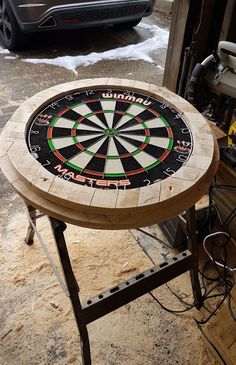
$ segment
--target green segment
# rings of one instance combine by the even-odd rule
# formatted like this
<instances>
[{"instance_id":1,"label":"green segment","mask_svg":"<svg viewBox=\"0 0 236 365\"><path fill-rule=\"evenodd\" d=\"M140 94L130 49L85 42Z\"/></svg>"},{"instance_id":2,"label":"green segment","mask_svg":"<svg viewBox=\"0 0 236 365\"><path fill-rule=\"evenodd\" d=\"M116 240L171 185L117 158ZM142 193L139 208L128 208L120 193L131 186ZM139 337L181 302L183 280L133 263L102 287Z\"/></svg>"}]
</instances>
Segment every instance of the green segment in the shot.
<instances>
[{"instance_id":1,"label":"green segment","mask_svg":"<svg viewBox=\"0 0 236 365\"><path fill-rule=\"evenodd\" d=\"M168 127L169 127L169 123L166 121L164 117L160 116L160 118L164 124Z\"/></svg>"},{"instance_id":2,"label":"green segment","mask_svg":"<svg viewBox=\"0 0 236 365\"><path fill-rule=\"evenodd\" d=\"M121 157L117 155L109 155L108 154L107 159L118 159Z\"/></svg>"},{"instance_id":3,"label":"green segment","mask_svg":"<svg viewBox=\"0 0 236 365\"><path fill-rule=\"evenodd\" d=\"M118 99L112 98L100 98L100 101L115 101Z\"/></svg>"},{"instance_id":4,"label":"green segment","mask_svg":"<svg viewBox=\"0 0 236 365\"><path fill-rule=\"evenodd\" d=\"M146 167L145 166L145 170L149 170L155 167L161 163L161 161L157 160L156 162Z\"/></svg>"},{"instance_id":5,"label":"green segment","mask_svg":"<svg viewBox=\"0 0 236 365\"><path fill-rule=\"evenodd\" d=\"M146 136L145 143L147 143L147 145L150 141L150 136Z\"/></svg>"},{"instance_id":6,"label":"green segment","mask_svg":"<svg viewBox=\"0 0 236 365\"><path fill-rule=\"evenodd\" d=\"M172 139L170 139L169 144L167 149L170 150L172 149L174 142L174 140Z\"/></svg>"},{"instance_id":7,"label":"green segment","mask_svg":"<svg viewBox=\"0 0 236 365\"><path fill-rule=\"evenodd\" d=\"M115 174L111 173L105 173L104 176L107 177L126 177L126 175L122 173L116 173L118 174L114 173Z\"/></svg>"},{"instance_id":8,"label":"green segment","mask_svg":"<svg viewBox=\"0 0 236 365\"><path fill-rule=\"evenodd\" d=\"M50 127L54 127L57 121L60 117L56 116L58 117L54 117L50 124Z\"/></svg>"},{"instance_id":9,"label":"green segment","mask_svg":"<svg viewBox=\"0 0 236 365\"><path fill-rule=\"evenodd\" d=\"M88 150L83 150L83 152L87 153L89 155L94 156L94 153Z\"/></svg>"},{"instance_id":10,"label":"green segment","mask_svg":"<svg viewBox=\"0 0 236 365\"><path fill-rule=\"evenodd\" d=\"M130 118L134 118L135 116L134 115L127 112L126 111L125 116L129 116Z\"/></svg>"},{"instance_id":11,"label":"green segment","mask_svg":"<svg viewBox=\"0 0 236 365\"><path fill-rule=\"evenodd\" d=\"M64 163L68 166L72 167L73 168L78 171L82 172L83 169L78 167L78 166L75 165L69 162Z\"/></svg>"},{"instance_id":12,"label":"green segment","mask_svg":"<svg viewBox=\"0 0 236 365\"><path fill-rule=\"evenodd\" d=\"M145 122L143 122L141 123L144 128L147 129L148 129L147 124L146 126Z\"/></svg>"},{"instance_id":13,"label":"green segment","mask_svg":"<svg viewBox=\"0 0 236 365\"><path fill-rule=\"evenodd\" d=\"M105 131L105 135L109 137L113 137L117 135L118 133L116 130L112 129L106 129Z\"/></svg>"},{"instance_id":14,"label":"green segment","mask_svg":"<svg viewBox=\"0 0 236 365\"><path fill-rule=\"evenodd\" d=\"M87 118L88 118L94 115L93 113L89 113L84 116Z\"/></svg>"},{"instance_id":15,"label":"green segment","mask_svg":"<svg viewBox=\"0 0 236 365\"><path fill-rule=\"evenodd\" d=\"M139 149L134 150L136 151L131 152L132 157L133 156L141 152L141 150Z\"/></svg>"},{"instance_id":16,"label":"green segment","mask_svg":"<svg viewBox=\"0 0 236 365\"><path fill-rule=\"evenodd\" d=\"M74 104L69 108L72 109L78 106L83 105L85 104L83 102L79 102L79 103Z\"/></svg>"},{"instance_id":17,"label":"green segment","mask_svg":"<svg viewBox=\"0 0 236 365\"><path fill-rule=\"evenodd\" d=\"M78 142L78 141L76 136L72 136L74 137L72 138L74 143L77 144Z\"/></svg>"},{"instance_id":18,"label":"green segment","mask_svg":"<svg viewBox=\"0 0 236 365\"><path fill-rule=\"evenodd\" d=\"M53 144L52 139L48 139L48 143L51 150L53 151L57 150L56 149Z\"/></svg>"}]
</instances>

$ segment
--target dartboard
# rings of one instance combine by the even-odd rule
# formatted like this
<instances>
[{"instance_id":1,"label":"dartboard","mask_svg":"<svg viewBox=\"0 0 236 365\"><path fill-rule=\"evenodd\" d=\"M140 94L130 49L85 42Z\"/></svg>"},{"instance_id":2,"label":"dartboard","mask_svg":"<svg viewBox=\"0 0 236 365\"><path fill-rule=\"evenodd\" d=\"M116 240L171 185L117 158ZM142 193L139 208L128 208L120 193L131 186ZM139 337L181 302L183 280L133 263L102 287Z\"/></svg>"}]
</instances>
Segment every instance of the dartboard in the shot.
<instances>
[{"instance_id":1,"label":"dartboard","mask_svg":"<svg viewBox=\"0 0 236 365\"><path fill-rule=\"evenodd\" d=\"M39 112L30 125L28 131L28 146L29 150L39 163L52 173L71 182L103 189L130 189L145 186L164 179L176 172L188 159L192 151L192 137L189 127L176 110L155 98L126 89L120 90L103 88L98 90L84 90L80 92L70 93L55 101Z\"/></svg>"},{"instance_id":2,"label":"dartboard","mask_svg":"<svg viewBox=\"0 0 236 365\"><path fill-rule=\"evenodd\" d=\"M15 189L23 198L26 203L51 216L70 223L92 228L107 229L121 229L149 225L179 214L199 200L206 191L217 168L218 160L215 141L210 128L203 116L184 99L164 88L138 81L119 79L87 79L55 86L31 97L19 107L10 119L0 137L0 166Z\"/></svg>"}]
</instances>

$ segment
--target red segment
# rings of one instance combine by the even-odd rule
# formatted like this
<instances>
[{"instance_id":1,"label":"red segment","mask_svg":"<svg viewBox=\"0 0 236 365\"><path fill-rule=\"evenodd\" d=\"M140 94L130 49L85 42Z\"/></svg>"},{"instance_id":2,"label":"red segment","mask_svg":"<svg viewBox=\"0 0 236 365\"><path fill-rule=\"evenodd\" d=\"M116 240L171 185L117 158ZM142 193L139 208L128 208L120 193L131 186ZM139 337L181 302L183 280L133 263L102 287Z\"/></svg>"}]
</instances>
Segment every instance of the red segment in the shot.
<instances>
[{"instance_id":1,"label":"red segment","mask_svg":"<svg viewBox=\"0 0 236 365\"><path fill-rule=\"evenodd\" d=\"M93 102L97 102L101 100L97 99L91 99L93 100L90 99L88 100L83 100L83 102L87 104Z\"/></svg>"},{"instance_id":2,"label":"red segment","mask_svg":"<svg viewBox=\"0 0 236 365\"><path fill-rule=\"evenodd\" d=\"M146 128L145 130L145 134L146 136L150 136L150 130Z\"/></svg>"},{"instance_id":3,"label":"red segment","mask_svg":"<svg viewBox=\"0 0 236 365\"><path fill-rule=\"evenodd\" d=\"M133 118L140 124L144 121L142 120L138 117Z\"/></svg>"},{"instance_id":4,"label":"red segment","mask_svg":"<svg viewBox=\"0 0 236 365\"><path fill-rule=\"evenodd\" d=\"M103 110L98 110L100 111L95 111L94 114L97 115L95 114L99 114L103 113Z\"/></svg>"},{"instance_id":5,"label":"red segment","mask_svg":"<svg viewBox=\"0 0 236 365\"><path fill-rule=\"evenodd\" d=\"M76 136L76 129L71 129L71 136L74 137Z\"/></svg>"},{"instance_id":6,"label":"red segment","mask_svg":"<svg viewBox=\"0 0 236 365\"><path fill-rule=\"evenodd\" d=\"M85 147L84 147L79 143L75 145L81 150L85 150Z\"/></svg>"},{"instance_id":7,"label":"red segment","mask_svg":"<svg viewBox=\"0 0 236 365\"><path fill-rule=\"evenodd\" d=\"M76 122L80 123L86 118L82 116L78 119L78 121Z\"/></svg>"},{"instance_id":8,"label":"red segment","mask_svg":"<svg viewBox=\"0 0 236 365\"><path fill-rule=\"evenodd\" d=\"M145 172L145 171L143 168L141 169L129 172L126 172L126 175L129 176L141 173Z\"/></svg>"},{"instance_id":9,"label":"red segment","mask_svg":"<svg viewBox=\"0 0 236 365\"><path fill-rule=\"evenodd\" d=\"M170 150L166 150L166 152L158 159L161 161L162 161L168 156L171 151Z\"/></svg>"},{"instance_id":10,"label":"red segment","mask_svg":"<svg viewBox=\"0 0 236 365\"><path fill-rule=\"evenodd\" d=\"M84 169L86 170L83 170L83 172L89 174L89 175L93 175L101 177L103 176L103 173L100 173L88 170Z\"/></svg>"},{"instance_id":11,"label":"red segment","mask_svg":"<svg viewBox=\"0 0 236 365\"><path fill-rule=\"evenodd\" d=\"M168 131L169 138L173 138L173 133L171 128L169 127L167 127L167 131Z\"/></svg>"},{"instance_id":12,"label":"red segment","mask_svg":"<svg viewBox=\"0 0 236 365\"><path fill-rule=\"evenodd\" d=\"M118 99L117 100L117 101L125 103L131 104L132 102L126 100Z\"/></svg>"},{"instance_id":13,"label":"red segment","mask_svg":"<svg viewBox=\"0 0 236 365\"><path fill-rule=\"evenodd\" d=\"M160 115L159 113L149 108L148 109L149 113L150 112L157 117L161 116Z\"/></svg>"},{"instance_id":14,"label":"red segment","mask_svg":"<svg viewBox=\"0 0 236 365\"><path fill-rule=\"evenodd\" d=\"M107 156L105 155L99 154L95 154L95 157L106 159Z\"/></svg>"},{"instance_id":15,"label":"red segment","mask_svg":"<svg viewBox=\"0 0 236 365\"><path fill-rule=\"evenodd\" d=\"M144 143L138 148L141 150L145 149L145 148L147 145L148 144Z\"/></svg>"},{"instance_id":16,"label":"red segment","mask_svg":"<svg viewBox=\"0 0 236 365\"><path fill-rule=\"evenodd\" d=\"M66 160L58 151L59 150L55 150L54 153L57 157L59 159L63 162L67 161Z\"/></svg>"},{"instance_id":17,"label":"red segment","mask_svg":"<svg viewBox=\"0 0 236 365\"><path fill-rule=\"evenodd\" d=\"M53 128L52 127L48 127L47 134L47 138L49 139L53 138L52 137Z\"/></svg>"},{"instance_id":18,"label":"red segment","mask_svg":"<svg viewBox=\"0 0 236 365\"><path fill-rule=\"evenodd\" d=\"M132 155L129 153L125 154L123 154L118 157L122 158L130 157Z\"/></svg>"},{"instance_id":19,"label":"red segment","mask_svg":"<svg viewBox=\"0 0 236 365\"><path fill-rule=\"evenodd\" d=\"M125 113L121 111L115 111L115 114L124 115Z\"/></svg>"},{"instance_id":20,"label":"red segment","mask_svg":"<svg viewBox=\"0 0 236 365\"><path fill-rule=\"evenodd\" d=\"M67 108L65 109L56 115L58 115L60 117L61 116L66 112L70 110L71 109Z\"/></svg>"}]
</instances>

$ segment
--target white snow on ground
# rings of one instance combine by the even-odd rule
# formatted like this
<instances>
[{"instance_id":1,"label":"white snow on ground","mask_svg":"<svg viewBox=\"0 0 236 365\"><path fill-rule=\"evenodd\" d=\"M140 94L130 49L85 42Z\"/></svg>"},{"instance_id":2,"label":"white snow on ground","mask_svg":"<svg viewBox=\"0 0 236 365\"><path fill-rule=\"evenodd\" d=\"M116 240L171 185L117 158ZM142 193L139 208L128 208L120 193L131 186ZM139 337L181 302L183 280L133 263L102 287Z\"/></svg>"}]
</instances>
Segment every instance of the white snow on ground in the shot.
<instances>
[{"instance_id":1,"label":"white snow on ground","mask_svg":"<svg viewBox=\"0 0 236 365\"><path fill-rule=\"evenodd\" d=\"M168 43L169 33L168 31L159 27L155 25L150 25L142 23L138 27L147 30L151 33L151 37L144 41L137 44L132 44L127 46L114 49L98 53L94 52L87 55L77 56L67 56L52 58L44 58L40 59L28 58L22 60L23 62L27 62L35 64L47 64L62 67L74 72L77 75L76 67L80 66L87 66L98 62L104 60L122 59L135 60L143 60L149 62L154 62L151 56L152 53L157 51L159 47L160 48L166 48Z\"/></svg>"},{"instance_id":2,"label":"white snow on ground","mask_svg":"<svg viewBox=\"0 0 236 365\"><path fill-rule=\"evenodd\" d=\"M10 53L9 50L5 49L3 49L0 45L0 54L9 54Z\"/></svg>"},{"instance_id":3,"label":"white snow on ground","mask_svg":"<svg viewBox=\"0 0 236 365\"><path fill-rule=\"evenodd\" d=\"M14 56L6 56L3 58L8 59L10 59L13 60L18 58Z\"/></svg>"}]
</instances>

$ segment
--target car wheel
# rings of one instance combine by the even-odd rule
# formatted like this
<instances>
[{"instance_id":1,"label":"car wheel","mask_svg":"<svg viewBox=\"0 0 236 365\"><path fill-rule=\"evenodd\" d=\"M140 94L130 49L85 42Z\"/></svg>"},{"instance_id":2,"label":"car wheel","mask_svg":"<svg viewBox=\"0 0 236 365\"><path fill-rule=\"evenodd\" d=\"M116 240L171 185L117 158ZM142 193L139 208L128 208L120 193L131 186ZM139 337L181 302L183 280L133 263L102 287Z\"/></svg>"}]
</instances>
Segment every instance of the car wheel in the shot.
<instances>
[{"instance_id":1,"label":"car wheel","mask_svg":"<svg viewBox=\"0 0 236 365\"><path fill-rule=\"evenodd\" d=\"M115 27L118 29L130 29L136 26L142 19L143 18L139 18L131 21L115 24Z\"/></svg>"},{"instance_id":2,"label":"car wheel","mask_svg":"<svg viewBox=\"0 0 236 365\"><path fill-rule=\"evenodd\" d=\"M10 50L19 50L23 48L24 48L25 44L26 44L27 36L23 34L19 26L11 8L10 7L9 3L5 0L0 0L0 40L3 45Z\"/></svg>"}]
</instances>

